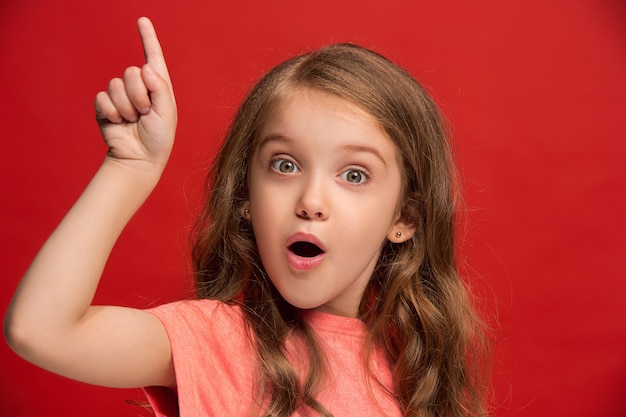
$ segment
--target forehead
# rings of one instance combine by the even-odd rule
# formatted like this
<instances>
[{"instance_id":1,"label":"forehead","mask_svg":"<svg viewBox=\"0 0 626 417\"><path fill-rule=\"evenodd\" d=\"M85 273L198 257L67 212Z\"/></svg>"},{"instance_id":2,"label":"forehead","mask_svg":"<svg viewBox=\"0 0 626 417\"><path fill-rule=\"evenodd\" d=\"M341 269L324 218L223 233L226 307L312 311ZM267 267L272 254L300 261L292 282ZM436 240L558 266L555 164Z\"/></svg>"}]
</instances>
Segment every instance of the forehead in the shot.
<instances>
[{"instance_id":1,"label":"forehead","mask_svg":"<svg viewBox=\"0 0 626 417\"><path fill-rule=\"evenodd\" d=\"M326 135L329 143L339 139L360 142L382 142L386 145L395 148L395 144L373 115L353 102L329 93L314 89L297 87L281 94L275 98L257 135L257 146L263 144L269 136L283 136L295 139L299 136L319 134Z\"/></svg>"}]
</instances>

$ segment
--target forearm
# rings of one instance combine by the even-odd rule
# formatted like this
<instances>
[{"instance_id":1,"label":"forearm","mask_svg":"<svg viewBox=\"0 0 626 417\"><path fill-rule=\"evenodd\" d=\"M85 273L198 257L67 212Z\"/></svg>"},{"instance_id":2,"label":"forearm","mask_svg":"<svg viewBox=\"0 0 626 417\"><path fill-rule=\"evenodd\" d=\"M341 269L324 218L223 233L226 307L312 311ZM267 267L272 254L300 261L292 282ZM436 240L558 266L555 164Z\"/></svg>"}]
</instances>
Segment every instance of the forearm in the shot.
<instances>
[{"instance_id":1,"label":"forearm","mask_svg":"<svg viewBox=\"0 0 626 417\"><path fill-rule=\"evenodd\" d=\"M132 66L126 69L122 78L111 78L107 90L97 93L94 105L97 119L105 143L109 150L107 158L83 193L41 249L23 278L14 296L5 320L4 334L12 348L26 359L44 368L68 377L99 384L124 387L160 384L171 385L174 380L169 341L161 322L151 313L130 308L110 307L90 307L108 257L123 228L154 188L168 159L174 140L177 121L177 109L168 70L153 26L148 18L139 18L138 27L147 62L141 68Z\"/></svg>"},{"instance_id":2,"label":"forearm","mask_svg":"<svg viewBox=\"0 0 626 417\"><path fill-rule=\"evenodd\" d=\"M52 337L63 337L64 333L80 322L91 303L108 257L116 241L126 224L148 196L158 181L160 171L153 169L138 169L107 158L83 193L41 249L23 278L13 299L7 317L6 327L7 337L14 348L20 348L16 345L40 342Z\"/></svg>"}]
</instances>

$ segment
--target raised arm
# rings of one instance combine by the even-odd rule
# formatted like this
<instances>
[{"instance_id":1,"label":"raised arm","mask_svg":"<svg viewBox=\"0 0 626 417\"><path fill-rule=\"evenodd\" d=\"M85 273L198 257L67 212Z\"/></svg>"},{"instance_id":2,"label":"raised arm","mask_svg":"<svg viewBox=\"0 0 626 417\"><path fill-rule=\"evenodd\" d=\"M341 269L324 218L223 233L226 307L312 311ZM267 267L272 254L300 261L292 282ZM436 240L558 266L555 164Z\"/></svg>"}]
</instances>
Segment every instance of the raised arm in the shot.
<instances>
[{"instance_id":1,"label":"raised arm","mask_svg":"<svg viewBox=\"0 0 626 417\"><path fill-rule=\"evenodd\" d=\"M174 379L169 342L163 326L152 314L134 309L108 306L94 307L91 303L107 259L117 238L127 223L156 185L168 159L173 144L177 119L176 105L168 70L152 23L146 18L140 18L138 25L147 63L141 68L129 67L122 77L111 80L107 91L98 93L95 103L97 119L109 151L102 165L83 193L41 249L23 278L13 298L4 323L5 336L9 344L19 355L41 367L71 378L100 385L119 387L137 387L151 385L174 385Z\"/></svg>"}]
</instances>

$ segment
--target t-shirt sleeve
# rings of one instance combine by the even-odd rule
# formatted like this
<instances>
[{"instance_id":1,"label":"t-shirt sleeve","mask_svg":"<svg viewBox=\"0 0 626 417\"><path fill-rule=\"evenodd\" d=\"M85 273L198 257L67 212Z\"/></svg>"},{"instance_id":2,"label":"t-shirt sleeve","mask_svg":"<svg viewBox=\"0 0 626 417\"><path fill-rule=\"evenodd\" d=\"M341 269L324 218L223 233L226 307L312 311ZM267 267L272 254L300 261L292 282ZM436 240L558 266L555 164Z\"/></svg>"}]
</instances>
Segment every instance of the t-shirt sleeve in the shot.
<instances>
[{"instance_id":1,"label":"t-shirt sleeve","mask_svg":"<svg viewBox=\"0 0 626 417\"><path fill-rule=\"evenodd\" d=\"M173 417L181 415L236 415L237 410L250 405L247 401L242 401L242 397L252 398L252 384L255 365L255 356L248 337L240 308L231 306L212 300L190 300L167 304L148 310L157 316L163 324L170 340L177 387L173 389L162 387L145 387L144 391L155 415L159 417Z\"/></svg>"}]
</instances>

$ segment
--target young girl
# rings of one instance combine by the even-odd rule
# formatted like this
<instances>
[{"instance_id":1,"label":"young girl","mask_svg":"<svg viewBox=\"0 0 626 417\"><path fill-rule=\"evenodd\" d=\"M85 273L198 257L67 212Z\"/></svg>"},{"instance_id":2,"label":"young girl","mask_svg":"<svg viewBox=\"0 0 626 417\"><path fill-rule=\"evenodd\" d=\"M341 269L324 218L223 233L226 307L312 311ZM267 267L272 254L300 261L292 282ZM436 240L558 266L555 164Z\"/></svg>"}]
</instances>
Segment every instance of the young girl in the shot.
<instances>
[{"instance_id":1,"label":"young girl","mask_svg":"<svg viewBox=\"0 0 626 417\"><path fill-rule=\"evenodd\" d=\"M15 294L5 321L5 335L13 349L27 360L58 374L90 383L116 387L143 387L157 416L312 416L485 416L479 366L483 336L454 265L454 189L450 152L435 105L415 80L382 56L354 45L335 45L292 59L274 68L256 84L238 111L209 178L210 192L194 233L193 260L198 299L177 302L148 310L90 305L102 271L118 234L155 186L171 152L177 120L176 104L164 57L150 21L144 17L138 22L147 62L143 68L130 67L95 98L96 115L109 152L90 184L37 255Z\"/></svg>"}]
</instances>

